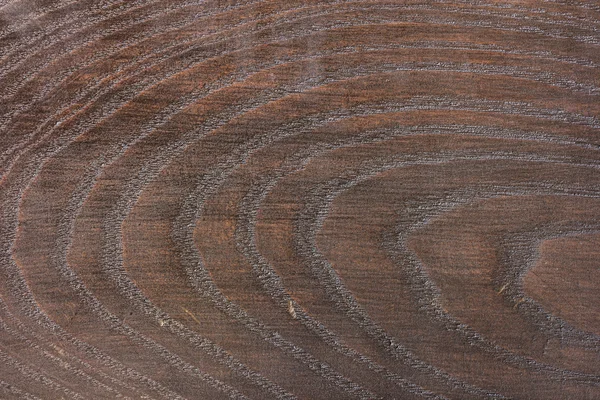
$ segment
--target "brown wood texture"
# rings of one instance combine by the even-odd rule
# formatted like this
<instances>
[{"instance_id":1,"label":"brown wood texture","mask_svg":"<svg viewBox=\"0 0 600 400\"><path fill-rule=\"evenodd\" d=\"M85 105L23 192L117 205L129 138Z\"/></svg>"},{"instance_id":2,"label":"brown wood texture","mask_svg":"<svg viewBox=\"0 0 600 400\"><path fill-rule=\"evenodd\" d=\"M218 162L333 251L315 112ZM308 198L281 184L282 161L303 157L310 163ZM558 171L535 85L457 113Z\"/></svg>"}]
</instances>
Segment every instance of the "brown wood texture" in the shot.
<instances>
[{"instance_id":1,"label":"brown wood texture","mask_svg":"<svg viewBox=\"0 0 600 400\"><path fill-rule=\"evenodd\" d=\"M600 3L595 0L496 1L492 0L255 1L169 0L0 0L0 399L600 399L600 49Z\"/></svg>"}]
</instances>

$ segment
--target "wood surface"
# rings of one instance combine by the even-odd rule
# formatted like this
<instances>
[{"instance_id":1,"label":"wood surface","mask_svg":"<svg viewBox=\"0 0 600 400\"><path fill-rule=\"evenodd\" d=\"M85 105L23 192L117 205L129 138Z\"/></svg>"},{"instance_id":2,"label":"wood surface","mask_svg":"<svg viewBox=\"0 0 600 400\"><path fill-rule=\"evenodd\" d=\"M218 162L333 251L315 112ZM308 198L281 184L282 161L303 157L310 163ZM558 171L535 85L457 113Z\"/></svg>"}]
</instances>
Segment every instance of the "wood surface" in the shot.
<instances>
[{"instance_id":1,"label":"wood surface","mask_svg":"<svg viewBox=\"0 0 600 400\"><path fill-rule=\"evenodd\" d=\"M596 0L468 0L264 1L162 0L0 0L0 399L600 399L600 49L600 3Z\"/></svg>"}]
</instances>

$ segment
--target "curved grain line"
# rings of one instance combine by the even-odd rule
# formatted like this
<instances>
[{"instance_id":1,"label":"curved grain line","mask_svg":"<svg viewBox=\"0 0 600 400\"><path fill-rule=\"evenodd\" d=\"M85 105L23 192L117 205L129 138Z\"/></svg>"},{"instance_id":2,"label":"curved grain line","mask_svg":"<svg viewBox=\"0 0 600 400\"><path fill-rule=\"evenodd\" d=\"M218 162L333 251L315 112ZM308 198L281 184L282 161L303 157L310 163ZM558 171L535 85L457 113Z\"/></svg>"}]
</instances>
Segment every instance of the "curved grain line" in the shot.
<instances>
[{"instance_id":1,"label":"curved grain line","mask_svg":"<svg viewBox=\"0 0 600 400\"><path fill-rule=\"evenodd\" d=\"M94 358L104 365L118 373L120 377L124 377L145 384L146 386L159 393L165 398L176 400L183 400L183 398L163 387L162 385L130 368L124 366L119 362L108 356L100 352L100 350L70 335L63 330L43 313L40 309L35 306L29 291L17 289L16 297L30 309L26 312L26 316L33 318L37 324L44 327L50 334L55 335L59 343L69 343L87 355ZM27 285L25 281L12 274L11 280L18 281L15 287L26 287ZM8 314L11 319L15 319L7 309L5 302L0 297L0 308L3 312ZM18 325L22 330L26 329L19 320ZM118 384L132 390L137 390L130 386L126 386ZM117 382L115 378L109 377L113 382Z\"/></svg>"},{"instance_id":2,"label":"curved grain line","mask_svg":"<svg viewBox=\"0 0 600 400\"><path fill-rule=\"evenodd\" d=\"M400 65L394 70L399 71L438 71L467 72L483 74L505 75L545 83L549 85L576 91L581 91L587 94L598 93L599 89L593 85L587 85L569 80L557 79L552 74L544 73L536 73L525 68L503 67L494 66L486 67L485 65L473 64L463 64L441 63L426 63L419 65L419 63L413 64L416 67L411 67L411 64ZM310 57L311 60L319 57L345 54L354 52L354 50L347 52L343 50L339 52L329 52L320 54ZM292 57L287 63L302 61L309 59L300 57ZM8 171L9 171L19 158L18 154L8 165ZM58 126L55 126L45 135L47 136ZM257 68L269 68L271 65L264 65ZM21 147L18 143L13 149ZM151 85L156 86L163 81ZM389 63L388 68L394 65ZM26 151L26 147L20 154ZM118 112L117 108L114 113ZM4 172L4 176L7 172Z\"/></svg>"},{"instance_id":3,"label":"curved grain line","mask_svg":"<svg viewBox=\"0 0 600 400\"><path fill-rule=\"evenodd\" d=\"M282 298L277 302L282 306L287 306L288 301L294 301L290 297L282 292L282 289L278 289L279 285L279 278L274 277L274 272L270 270L265 269L269 267L263 264L265 262L254 261L253 264L255 268L261 268L257 273L261 279L265 279L270 282L266 285L269 287L268 292L277 298ZM307 216L303 217L299 217L298 220L301 221L311 220ZM327 281L326 277L320 276L319 275L320 281ZM323 218L323 213L314 212L319 215L319 218ZM256 210L256 205L249 208L252 210ZM355 307L348 306L348 309L353 310ZM248 209L248 207L240 207L240 208ZM315 268L315 272L320 269ZM295 308L297 312L300 308ZM329 190L330 195L334 196ZM247 243L250 239L246 238ZM264 265L257 266L257 264L262 264ZM249 204L243 203L247 206ZM240 162L235 164L241 164Z\"/></svg>"},{"instance_id":4,"label":"curved grain line","mask_svg":"<svg viewBox=\"0 0 600 400\"><path fill-rule=\"evenodd\" d=\"M180 250L187 269L196 283L198 290L203 294L211 297L220 307L228 311L233 318L238 314L229 311L230 303L213 283L208 273L204 270L200 256L195 248L191 230L194 220L200 216L205 199L214 192L216 186L221 184L227 176L231 174L233 170L243 163L243 159L251 153L265 145L259 142L257 144L249 146L234 159L227 159L215 166L212 173L196 186L194 192L189 195L174 226L174 237L177 244L185 244L185 248ZM296 121L288 127L282 128L275 137L271 136L270 140L295 134L297 132L291 128L295 126L303 126L302 122ZM484 106L485 102L478 101L470 109L490 110ZM552 114L562 114L554 112L547 115L534 115L539 117L551 119L557 118ZM321 118L323 122L332 121L333 115L327 114ZM264 279L273 282L278 282L278 278L262 275ZM427 109L427 106L414 105L412 109ZM468 107L453 105L456 109L467 110ZM357 111L349 110L348 115L356 115ZM449 100L446 106L452 110L452 104ZM424 104L431 105L433 101L429 100ZM197 201L197 205L192 206L193 201ZM269 291L272 296L277 293ZM411 109L409 106L403 109ZM432 109L442 108L439 106ZM373 111L368 112L364 114L372 113Z\"/></svg>"},{"instance_id":5,"label":"curved grain line","mask_svg":"<svg viewBox=\"0 0 600 400\"><path fill-rule=\"evenodd\" d=\"M279 180L303 168L313 158L328 151L358 144L373 143L397 137L422 134L426 132L430 134L475 134L483 137L504 138L534 141L542 140L551 143L567 144L587 147L572 141L562 141L553 136L533 135L531 133L506 129L497 130L484 127L473 127L453 126L449 127L430 126L404 128L400 134L395 130L378 130L365 132L359 136L344 140L340 139L333 143L325 143L311 146L304 151L296 152L285 161L283 165L258 183L253 183L252 188L244 197L238 208L238 225L236 225L236 244L252 265L259 277L272 275L274 271L267 261L261 256L256 247L255 238L255 228L258 211L262 202ZM275 296L274 300L280 307L288 307L289 303L293 304L297 317L315 333L320 332L330 346L339 347L339 351L359 362L366 362L370 369L381 370L380 366L371 366L372 361L365 357L355 358L359 355L353 353L351 349L347 349L334 334L324 335L325 328L320 324L312 320L288 293L282 292L280 296ZM264 286L270 294L277 291L268 286ZM298 221L306 221L309 216L298 217ZM319 281L327 281L326 278Z\"/></svg>"},{"instance_id":6,"label":"curved grain line","mask_svg":"<svg viewBox=\"0 0 600 400\"><path fill-rule=\"evenodd\" d=\"M156 140L161 132L172 134L167 129L181 129L177 116L183 114L188 106L204 104L205 99L222 91L223 95L216 95L214 99L221 99L225 93L240 93L246 82L254 82L254 78L264 77L270 62L279 59L275 56L267 57L268 62L256 62L254 59L249 70L236 70L228 75L213 80L206 87L185 92L184 97L169 105L161 104L158 110L146 122L143 118L133 119L132 128L142 127L142 132L136 132L122 138L118 136L116 142L111 139L108 146L97 148L103 152L97 159L87 166L88 169L78 178L80 183L68 200L67 210L61 211L63 216L58 223L58 234L55 239L58 248L52 253L52 261L80 299L84 298L84 306L92 311L91 314L101 319L141 349L148 349L156 359L156 353L181 372L185 371L186 376L200 376L215 388L233 397L242 395L223 382L212 380L192 365L187 364L175 356L173 358L166 348L139 333L118 319L80 282L65 260L72 244L74 225L88 196L93 190L101 175L112 176L121 164L109 169L110 165L127 159L131 148L133 157L143 145L154 144L152 152L141 159L141 165L136 165L133 172L126 171L126 178L120 181L118 185L125 184L126 190L120 193L117 202L102 216L103 241L100 260L105 272L112 278L111 280L118 287L115 293L123 293L155 321L167 326L159 331L168 332L173 338L186 338L191 348L209 347L209 352L214 350L224 364L236 369L235 360L227 356L221 349L213 347L183 325L170 318L152 305L128 276L123 265L123 238L120 230L127 217L150 182L156 181L159 172L171 165L176 156L202 141L207 133L226 132L229 126L235 129L236 122L255 121L251 118L245 119L245 114L257 116L262 110L270 110L273 103L282 99L280 104L294 104L288 101L296 95L289 93L296 88L302 93L296 96L308 99L311 88L320 88L316 94L335 87L327 87L328 82L351 80L360 76L374 76L396 66L395 72L403 68L407 71L420 71L433 78L433 71L476 73L482 76L500 75L513 77L507 81L514 85L522 79L540 83L530 86L540 90L547 87L561 87L573 95L578 92L594 95L598 92L593 78L576 72L546 67L529 67L533 61L514 57L504 65L492 65L453 62L461 54L468 56L469 53L452 53L439 63L417 60L403 64L397 63L371 69L367 63L341 63L340 70L345 70L341 77L338 70L323 74L323 71L305 73L293 77L295 85L280 85L258 90L253 88L251 93L221 109L216 108L217 115L202 122L200 129L188 132L178 132L173 140L169 135L165 144L155 144ZM137 105L134 99L145 99L170 83L174 89L178 89L177 83L186 81L178 78L190 70L201 77L200 70L193 71L193 66L201 63L199 57L205 54L195 55L193 48L205 45L206 39L197 45L193 39L190 41L192 45L188 47L178 42L175 47L165 47L163 53L167 57L163 60L153 52L149 56L144 55L142 59L128 60L125 67L119 70L119 82L134 82L134 87L128 90L117 89L118 81L111 75L95 82L92 88L89 85L75 96L89 102L74 113L66 109L66 114L54 113L29 138L12 147L7 157L15 156L2 178L3 192L0 192L2 224L0 224L0 263L7 279L3 284L3 290L8 296L13 309L21 309L20 314L37 328L32 333L37 336L37 332L51 339L52 337L68 337L71 345L79 352L93 352L96 360L101 361L114 375L118 369L106 356L84 342L80 342L65 332L45 315L41 307L35 303L35 296L31 289L45 288L39 286L43 281L36 282L37 287L30 287L23 277L30 276L33 270L20 272L14 245L18 239L20 207L30 205L22 200L32 187L32 192L38 189L42 181L47 181L47 162L60 154L64 155L70 150L70 144L82 138L92 138L101 131L94 130L97 122L111 122L124 126L119 119L127 116L124 107L128 105ZM285 339L254 317L250 311L228 299L210 278L209 271L204 267L201 252L194 248L193 220L203 214L205 202L221 193L221 187L225 185L231 175L240 165L232 165L246 160L261 148L268 148L285 137L291 137L297 132L304 133L307 126L320 126L358 115L377 115L379 113L415 110L452 110L498 113L508 115L526 116L549 121L557 121L564 127L556 131L563 133L569 124L569 133L546 135L534 132L529 140L549 141L556 143L573 144L585 149L598 150L597 140L588 133L600 127L597 117L593 116L595 111L590 97L579 96L575 97L577 103L569 109L581 110L585 115L567 112L558 109L539 109L533 105L523 102L492 101L474 99L469 101L460 98L454 99L434 95L417 97L400 104L390 100L386 103L353 106L347 110L313 111L289 123L288 115L285 122L269 129L269 132L252 132L250 137L243 136L243 139L232 147L233 151L223 150L222 155L215 156L216 161L209 167L204 177L199 177L194 189L177 202L183 201L181 213L173 223L172 238L181 239L181 243L177 243L179 255L183 255L184 266L197 292L205 291L204 296L210 299L216 307L257 336L285 351L346 392L366 399L374 393L365 390L335 371L337 360L329 366L312 357L309 353L294 353L297 350L293 342ZM575 27L578 10L566 14L567 7L525 10L520 6L491 6L487 9L470 1L463 2L473 7L461 10L456 5L453 9L439 11L446 6L437 4L430 6L414 5L415 12L422 20L434 24L436 16L427 12L428 9L438 13L440 20L451 21L447 17L449 14L458 18L463 26L501 25L513 29L513 32L530 31L522 18L531 18L535 22L529 25L534 28L531 38L543 36L536 29L545 29L544 35L561 36L560 29L553 27ZM270 266L261 265L262 260L254 243L254 225L258 216L254 212L284 171L278 167L273 174L265 172L265 177L250 186L250 190L242 199L239 207L247 206L248 212L238 212L238 222L236 225L235 238L239 249L251 260L267 293L273 290L276 295L272 297L276 303L288 295L279 277L269 271ZM310 317L296 302L294 312L296 317L322 339L330 340L330 347L339 346L337 352L363 364L367 369L376 368L379 375L407 389L409 393L435 397L435 394L424 390L410 381L378 368L380 367L361 354L330 337L326 327L317 321L306 323ZM281 29L289 26L297 37L316 37L314 28L302 31L302 26L313 21L318 24L317 30L324 27L324 31L330 31L339 27L360 26L355 24L330 24L329 18L318 18L318 16L298 18L298 26L286 22L274 25ZM36 101L30 108L37 113L45 105L52 109L52 100L47 94L55 91L75 75L69 75L70 71L64 70L64 74L49 81L34 95L45 101ZM135 65L164 65L165 60L176 60L171 49L181 50L181 62L178 59L176 65L165 74L163 70L148 77L134 71ZM242 24L239 31L231 31L227 36L243 38L259 37L258 32L264 32L271 41L268 45L282 44L280 30L257 30L248 34L247 25ZM236 42L232 51L220 45L210 49L215 60L227 60L225 54L241 55L244 59L252 58L251 53L257 46L240 47ZM289 395L243 366L238 371L242 376L247 376L262 388L279 398ZM476 343L474 346L469 327L463 326L460 332L474 347L485 348L504 363L510 352L503 353L503 348L493 348L494 342ZM558 376L565 372L573 382L597 384L597 377L552 367L551 376ZM595 36L581 36L581 33L591 26L587 23L593 18L581 23L576 27L582 30L571 30L567 32L568 37L578 36L580 41L589 43L599 40ZM100 386L103 384L85 372L86 368L78 369L81 365L87 365L82 357L73 364L66 363L75 368L74 373L86 375L92 387L97 381ZM596 64L584 62L570 53L558 56L563 63L585 64L583 67L595 68ZM4 119L6 126L11 128L26 123L26 113L17 120L18 115L6 114ZM59 118L59 123L70 117L72 124L65 129L57 126L44 134L44 127L51 123L53 118ZM362 46L359 53L354 47L344 47L336 56L353 52L370 56L377 53L364 52L368 45ZM320 51L317 55L300 54L298 60L321 60L327 51ZM298 155L282 168L288 171L302 164L301 155ZM432 161L450 157L450 153L439 153L420 161ZM138 382L144 382L146 389L152 385L140 376L129 370L128 380L135 376ZM413 280L411 283L414 290L424 281L419 281L418 273L411 274ZM533 371L540 366L522 357L517 363L522 361ZM552 53L537 51L517 50L536 54L536 58L540 59ZM487 47L486 51L498 51L498 47L476 44L465 47ZM471 394L494 395L470 386ZM344 180L353 173L341 176L333 185L344 186ZM365 11L362 13L367 22L372 14L361 7L350 9ZM561 163L569 159L567 157L553 157L547 161ZM177 397L171 392L159 391L155 385L152 387L166 397ZM508 158L516 156L512 153L496 153L495 156ZM535 314L524 305L522 311L533 317L541 314ZM474 21L467 17L479 9L478 19ZM451 322L442 322L447 329L456 330ZM37 74L32 76L32 83L39 87L41 82L37 81ZM526 157L529 162L543 159L536 156ZM388 52L393 45L386 43L381 47ZM587 100L593 111L583 110ZM145 87L154 91L148 93L138 93ZM386 160L377 159L371 163L371 167ZM579 83L591 80L593 83L584 87ZM289 59L284 61L286 66L296 65ZM595 159L586 166L597 168ZM41 66L40 75L51 70ZM466 155L479 157L477 150ZM418 366L418 361L408 361L405 363ZM107 101L108 107L99 107L102 101ZM162 40L165 36L151 37L152 40ZM220 41L225 45L231 42L231 38ZM32 337L21 331L25 340ZM51 7L63 5L63 3L51 3ZM67 58L57 59L57 66ZM297 66L301 72L303 64L299 61ZM287 135L283 130L287 128L293 130ZM50 358L58 363L63 362L58 358ZM281 14L273 14L281 21ZM163 149L168 151L165 154L158 154ZM75 97L68 93L70 102ZM316 232L313 237L316 250ZM519 131L510 133L518 137ZM457 385L464 385L464 382L456 381ZM591 195L579 192L574 195ZM60 33L60 26L53 32ZM467 154L457 153L458 158ZM203 189L207 191L201 194L197 192ZM43 347L38 346L39 351L45 351ZM424 47L436 42L427 42ZM29 232L26 223L24 232ZM19 335L19 330L10 332ZM557 18L563 22L556 22L553 18ZM521 26L512 24L520 21ZM314 147L306 152L316 151ZM277 292L278 285L283 291ZM525 64L525 66L515 66L515 64ZM550 93L563 93L557 90ZM479 336L476 340L485 341ZM267 187L263 193L260 188ZM24 147L21 153L15 153ZM34 190L32 184L37 182ZM590 30L596 33L595 27ZM124 144L122 149L117 146ZM324 120L329 115L330 120ZM326 370L320 370L324 365ZM259 18L260 22L266 18ZM76 68L73 71L82 71ZM131 99L122 96L131 96Z\"/></svg>"},{"instance_id":7,"label":"curved grain line","mask_svg":"<svg viewBox=\"0 0 600 400\"><path fill-rule=\"evenodd\" d=\"M72 286L76 288L84 300L84 304L98 314L118 332L129 337L135 342L152 351L167 361L171 365L202 380L216 389L228 394L233 398L245 398L231 387L203 373L196 368L184 362L180 357L173 355L157 343L139 334L123 323L115 316L103 310L104 306L92 296L85 296L88 291L74 280ZM15 231L17 224L16 217L22 201L22 197L29 184L23 188L9 191L9 196L4 200L2 209L8 223L14 227L12 233L4 226L0 227L6 234L3 238L2 248L8 243L8 251L0 248L0 259L8 270L13 270L9 274L9 281L15 283L21 299L39 312L38 307L30 296L31 292L18 271L18 267L12 257L14 244L16 237ZM37 166L31 165L24 170L30 175L30 183L35 179L43 167L43 163ZM69 279L75 279L70 269L65 265L60 265L60 271ZM15 207L9 205L11 200L18 205ZM49 326L56 326L50 322Z\"/></svg>"},{"instance_id":8,"label":"curved grain line","mask_svg":"<svg viewBox=\"0 0 600 400\"><path fill-rule=\"evenodd\" d=\"M43 357L48 359L58 367L69 372L74 376L80 377L91 383L95 388L104 390L108 392L112 392L115 398L126 399L131 399L131 398L124 396L111 387L95 379L80 369L57 357L45 350L41 349L41 347L21 333L16 331L11 328L0 318L0 329L10 335L15 339L27 345L28 348L37 350Z\"/></svg>"},{"instance_id":9,"label":"curved grain line","mask_svg":"<svg viewBox=\"0 0 600 400\"><path fill-rule=\"evenodd\" d=\"M60 121L59 122L60 124Z\"/></svg>"},{"instance_id":10,"label":"curved grain line","mask_svg":"<svg viewBox=\"0 0 600 400\"><path fill-rule=\"evenodd\" d=\"M341 140L333 144L326 143L321 146L314 146L303 152L295 153L284 166L274 172L263 181L255 183L238 207L238 225L236 225L236 243L241 252L246 256L258 276L263 277L274 276L275 272L257 250L254 237L256 220L260 204L280 179L303 168L314 157L328 151L358 144L372 143L386 140L392 137L405 136L394 131L379 131L366 132L358 137L353 137L347 140ZM271 294L277 293L271 296L278 305L286 308L292 303L297 317L303 324L337 351L357 362L366 364L368 368L382 373L395 383L406 386L407 382L397 376L368 358L346 347L336 334L328 330L323 324L316 321L286 292L281 285L265 284L265 290ZM476 389L469 392L488 397L499 398L504 398L492 392ZM414 391L418 388L411 384L410 388ZM276 286L281 286L279 290Z\"/></svg>"},{"instance_id":11,"label":"curved grain line","mask_svg":"<svg viewBox=\"0 0 600 400\"><path fill-rule=\"evenodd\" d=\"M6 315L5 320L11 322L15 327L15 333L24 337L27 335L33 339L27 339L39 347L39 343L44 343L48 347L52 349L62 357L67 359L71 362L81 364L84 368L79 369L92 371L100 376L104 379L109 380L111 383L124 389L133 391L141 394L138 388L132 386L123 381L109 375L104 372L97 369L94 372L94 367L87 362L82 360L68 351L52 342L44 338L30 329L26 328L23 323L7 310L6 306L0 298L0 309ZM125 376L130 375L121 369L119 373ZM146 394L143 396L150 400L154 399Z\"/></svg>"},{"instance_id":12,"label":"curved grain line","mask_svg":"<svg viewBox=\"0 0 600 400\"><path fill-rule=\"evenodd\" d=\"M441 212L447 212L472 200L475 193L471 191L461 194L460 190L457 194L439 198L431 202L431 206L423 205L421 213L415 217L415 221L401 231L397 230L392 236L390 235L384 244L390 256L400 268L411 268L410 283L423 310L432 318L443 323L446 329L458 332L466 338L471 345L496 355L504 362L527 367L540 365L533 360L533 363L524 357L518 356L501 348L489 341L466 325L459 322L442 308L438 300L439 296L439 290L428 276L417 257L405 244L408 235L426 225ZM557 190L553 191L537 187L516 189L509 188L500 188L495 192L479 192L478 198L492 198L496 196L540 194L540 190L544 193L562 193ZM566 374L560 369L540 364L558 380L568 379L576 382L600 385L600 377L581 373ZM583 193L575 190L570 192L564 188L564 193L573 196L584 196L599 197L598 192ZM599 168L596 164L584 165L584 167Z\"/></svg>"},{"instance_id":13,"label":"curved grain line","mask_svg":"<svg viewBox=\"0 0 600 400\"><path fill-rule=\"evenodd\" d=\"M516 309L548 335L552 336L566 344L575 344L586 347L586 349L600 352L600 335L592 332L585 332L571 325L568 321L549 313L536 301L525 293L523 289L523 279L526 273L532 268L539 258L538 245L545 240L586 233L599 233L598 224L581 224L576 228L571 228L567 230L563 227L555 227L549 226L539 230L530 232L527 236L523 231L517 236L513 235L510 239L504 239L502 246L505 250L504 262L508 268L500 273L496 280L504 289L501 294Z\"/></svg>"},{"instance_id":14,"label":"curved grain line","mask_svg":"<svg viewBox=\"0 0 600 400\"><path fill-rule=\"evenodd\" d=\"M0 360L5 365L13 368L28 379L38 382L44 386L50 388L54 391L69 398L79 400L84 400L85 398L80 394L71 390L56 382L45 374L36 371L27 365L4 352L4 350L0 349Z\"/></svg>"},{"instance_id":15,"label":"curved grain line","mask_svg":"<svg viewBox=\"0 0 600 400\"><path fill-rule=\"evenodd\" d=\"M98 159L96 163L97 165L92 167L93 175L97 176L100 172L99 170L95 170L98 166L102 166L109 160L105 159ZM85 189L86 185L89 188L93 187L93 183L96 178L92 176L87 179L91 181L85 183L84 186L79 189L84 192L90 189ZM129 147L136 142L140 140L140 138L136 138L133 142L128 145L124 146L116 146L116 148L123 152ZM72 209L72 205L67 208L67 216L71 214L76 215L76 212ZM57 268L63 269L64 260L60 260L56 262ZM57 245L60 250L66 242L59 239ZM85 197L77 199L77 202L83 203ZM73 228L66 228L64 227L59 230L64 231L68 231ZM72 281L72 285L79 287L80 284L76 283L76 281ZM152 121L149 126L155 125L157 121ZM175 109L178 107L172 107ZM352 390L356 390L353 387ZM366 396L370 396L367 393ZM75 198L82 196L80 195ZM63 218L67 218L66 216Z\"/></svg>"},{"instance_id":16,"label":"curved grain line","mask_svg":"<svg viewBox=\"0 0 600 400\"><path fill-rule=\"evenodd\" d=\"M391 351L396 352L395 347L401 347L394 338L390 337L375 323L370 319L351 294L344 286L341 280L327 261L316 248L315 237L327 214L327 210L335 198L343 191L347 190L359 183L391 168L402 167L406 165L415 165L444 162L433 157L429 162L420 157L418 161L401 162L388 165L384 163L379 168L365 167L363 172L352 178L337 178L322 187L318 195L315 191L310 197L318 200L322 204L317 208L309 207L304 211L310 215L302 214L298 218L298 234L306 241L298 243L299 249L310 263L313 271L318 277L320 282L324 282L328 287L328 292L336 303L347 313ZM512 363L524 368L540 369L548 373L557 381L561 381L566 378L581 383L600 385L600 377L557 368L519 356L500 348L474 332L464 325L455 322L452 326L448 325L447 329L459 331L467 337L470 343L486 351L492 352L501 357L503 361ZM445 318L454 319L440 308L436 300L429 297L423 297L422 288L414 290L419 293L417 297L424 307L435 307L436 314L431 313L431 317L439 317L440 312L445 314ZM509 159L558 163L563 162L559 159L555 160L547 160L528 157L503 156L498 159ZM427 287L435 287L429 279L424 277ZM493 155L482 159L497 159ZM587 167L600 168L595 165L582 165ZM421 268L421 274L425 277L425 273ZM598 197L598 193L594 192L594 197ZM407 267L405 261L402 266ZM501 193L506 196L506 191Z\"/></svg>"}]
</instances>

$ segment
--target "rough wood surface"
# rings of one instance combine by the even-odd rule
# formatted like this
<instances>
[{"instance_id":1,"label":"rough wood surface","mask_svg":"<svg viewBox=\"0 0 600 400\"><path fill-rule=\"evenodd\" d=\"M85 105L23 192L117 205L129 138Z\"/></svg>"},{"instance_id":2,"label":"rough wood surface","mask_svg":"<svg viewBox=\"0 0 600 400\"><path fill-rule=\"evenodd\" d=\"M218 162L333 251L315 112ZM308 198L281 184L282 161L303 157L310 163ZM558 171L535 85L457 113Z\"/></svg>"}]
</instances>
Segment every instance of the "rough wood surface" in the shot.
<instances>
[{"instance_id":1,"label":"rough wood surface","mask_svg":"<svg viewBox=\"0 0 600 400\"><path fill-rule=\"evenodd\" d=\"M20 399L600 399L600 50L600 3L595 0L537 0L501 2L493 0L320 1L102 0L0 0L0 399Z\"/></svg>"}]
</instances>

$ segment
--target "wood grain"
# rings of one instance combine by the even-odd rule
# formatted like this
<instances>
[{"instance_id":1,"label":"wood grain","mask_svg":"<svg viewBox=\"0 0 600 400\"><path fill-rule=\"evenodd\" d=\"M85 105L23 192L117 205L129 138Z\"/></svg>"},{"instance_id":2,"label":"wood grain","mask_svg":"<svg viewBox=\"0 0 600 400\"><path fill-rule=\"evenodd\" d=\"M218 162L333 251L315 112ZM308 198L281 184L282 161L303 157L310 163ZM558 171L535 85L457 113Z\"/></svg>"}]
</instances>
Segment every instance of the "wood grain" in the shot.
<instances>
[{"instance_id":1,"label":"wood grain","mask_svg":"<svg viewBox=\"0 0 600 400\"><path fill-rule=\"evenodd\" d=\"M498 2L493 0L237 1L185 0L0 0L0 399L600 399L600 87L600 4L595 0L537 0Z\"/></svg>"}]
</instances>

